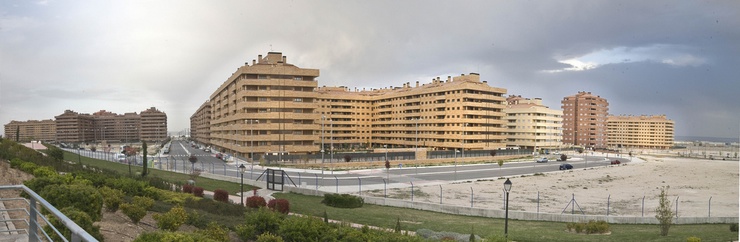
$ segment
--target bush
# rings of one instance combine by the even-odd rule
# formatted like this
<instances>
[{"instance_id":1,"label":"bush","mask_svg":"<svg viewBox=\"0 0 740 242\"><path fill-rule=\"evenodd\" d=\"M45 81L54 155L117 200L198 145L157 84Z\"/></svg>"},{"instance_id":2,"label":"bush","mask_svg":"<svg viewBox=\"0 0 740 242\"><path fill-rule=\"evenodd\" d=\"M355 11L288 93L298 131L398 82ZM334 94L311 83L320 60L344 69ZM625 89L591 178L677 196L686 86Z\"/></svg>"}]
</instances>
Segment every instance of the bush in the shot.
<instances>
[{"instance_id":1,"label":"bush","mask_svg":"<svg viewBox=\"0 0 740 242\"><path fill-rule=\"evenodd\" d=\"M187 214L184 208L180 206L176 206L171 209L167 213L161 214L156 214L153 216L157 223L158 228L169 231L177 231L182 224L187 220Z\"/></svg>"},{"instance_id":2,"label":"bush","mask_svg":"<svg viewBox=\"0 0 740 242\"><path fill-rule=\"evenodd\" d=\"M131 196L146 196L145 189L149 186L147 182L141 181L126 177L120 177L118 178L109 178L105 180L105 185L112 188L122 190L126 195Z\"/></svg>"},{"instance_id":3,"label":"bush","mask_svg":"<svg viewBox=\"0 0 740 242\"><path fill-rule=\"evenodd\" d=\"M325 234L330 232L331 226L326 224L319 219L302 217L291 216L282 221L280 225L278 234L287 239L293 241L321 241Z\"/></svg>"},{"instance_id":4,"label":"bush","mask_svg":"<svg viewBox=\"0 0 740 242\"><path fill-rule=\"evenodd\" d=\"M432 241L444 241L448 240L457 241L470 241L472 237L473 239L471 240L478 241L482 239L479 236L471 234L462 234L453 232L441 231L443 232L438 232L427 229L420 229L415 233L420 237Z\"/></svg>"},{"instance_id":5,"label":"bush","mask_svg":"<svg viewBox=\"0 0 740 242\"><path fill-rule=\"evenodd\" d=\"M281 237L268 232L269 233L262 234L257 238L256 242L282 242L284 241Z\"/></svg>"},{"instance_id":6,"label":"bush","mask_svg":"<svg viewBox=\"0 0 740 242\"><path fill-rule=\"evenodd\" d=\"M187 212L188 215L185 224L191 225L195 227L203 229L204 228L206 228L209 222L206 218L197 211L196 210L192 210Z\"/></svg>"},{"instance_id":7,"label":"bush","mask_svg":"<svg viewBox=\"0 0 740 242\"><path fill-rule=\"evenodd\" d=\"M141 234L133 241L136 242L161 242L159 241L172 242L176 241L179 242L194 242L196 241L201 242L205 242L216 241L202 234L196 233L175 232L159 231L154 231L152 232L145 232Z\"/></svg>"},{"instance_id":8,"label":"bush","mask_svg":"<svg viewBox=\"0 0 740 242\"><path fill-rule=\"evenodd\" d=\"M226 216L239 216L243 215L246 210L245 208L238 204L226 203L220 202L210 199L204 199L193 197L185 199L184 206L187 208L198 209L212 214Z\"/></svg>"},{"instance_id":9,"label":"bush","mask_svg":"<svg viewBox=\"0 0 740 242\"><path fill-rule=\"evenodd\" d=\"M38 165L35 164L30 162L23 162L22 164L21 162L19 169L27 173L32 174L35 169L38 168Z\"/></svg>"},{"instance_id":10,"label":"bush","mask_svg":"<svg viewBox=\"0 0 740 242\"><path fill-rule=\"evenodd\" d=\"M13 158L10 162L11 168L14 168L18 169L21 165L22 164L26 162L18 158Z\"/></svg>"},{"instance_id":11,"label":"bush","mask_svg":"<svg viewBox=\"0 0 740 242\"><path fill-rule=\"evenodd\" d=\"M203 197L204 193L204 189L201 187L193 187L192 191L193 195L199 197Z\"/></svg>"},{"instance_id":12,"label":"bush","mask_svg":"<svg viewBox=\"0 0 740 242\"><path fill-rule=\"evenodd\" d=\"M197 232L203 235L207 238L212 239L217 241L228 242L230 241L229 235L229 230L215 222L209 222L205 230L200 230Z\"/></svg>"},{"instance_id":13,"label":"bush","mask_svg":"<svg viewBox=\"0 0 740 242\"><path fill-rule=\"evenodd\" d=\"M586 225L586 234L590 234L600 233L598 234L610 232L609 231L609 224L605 221L596 221L590 220Z\"/></svg>"},{"instance_id":14,"label":"bush","mask_svg":"<svg viewBox=\"0 0 740 242\"><path fill-rule=\"evenodd\" d=\"M135 206L137 206L142 208L145 210L150 210L154 203L154 200L150 198L146 197L136 196L132 198L134 199L133 200L132 204Z\"/></svg>"},{"instance_id":15,"label":"bush","mask_svg":"<svg viewBox=\"0 0 740 242\"><path fill-rule=\"evenodd\" d=\"M226 191L222 189L216 189L214 192L214 200L220 201L223 202L229 202L229 193Z\"/></svg>"},{"instance_id":16,"label":"bush","mask_svg":"<svg viewBox=\"0 0 740 242\"><path fill-rule=\"evenodd\" d=\"M290 208L289 201L285 199L273 199L268 202L267 207L273 210L284 214L288 214L290 210Z\"/></svg>"},{"instance_id":17,"label":"bush","mask_svg":"<svg viewBox=\"0 0 740 242\"><path fill-rule=\"evenodd\" d=\"M184 186L183 184L182 191L185 193L192 193L193 191L194 186L189 184L185 184Z\"/></svg>"},{"instance_id":18,"label":"bush","mask_svg":"<svg viewBox=\"0 0 740 242\"><path fill-rule=\"evenodd\" d=\"M146 209L137 205L128 203L123 203L125 204L120 205L120 208L124 214L128 217L136 224L147 214Z\"/></svg>"},{"instance_id":19,"label":"bush","mask_svg":"<svg viewBox=\"0 0 740 242\"><path fill-rule=\"evenodd\" d=\"M103 198L103 202L107 211L112 212L116 212L123 201L124 195L123 191L116 189L109 188L104 186L98 189L98 190Z\"/></svg>"},{"instance_id":20,"label":"bush","mask_svg":"<svg viewBox=\"0 0 740 242\"><path fill-rule=\"evenodd\" d=\"M283 216L264 207L262 207L257 210L247 213L246 217L245 226L238 227L237 230L241 239L246 240L251 240L255 239L260 235L267 232L277 234L279 226L283 219Z\"/></svg>"},{"instance_id":21,"label":"bush","mask_svg":"<svg viewBox=\"0 0 740 242\"><path fill-rule=\"evenodd\" d=\"M264 198L260 196L251 196L246 199L246 206L250 208L257 208L264 207L267 205Z\"/></svg>"},{"instance_id":22,"label":"bush","mask_svg":"<svg viewBox=\"0 0 740 242\"><path fill-rule=\"evenodd\" d=\"M103 204L103 200L102 196L97 189L88 185L73 184L69 185L52 185L44 187L39 194L40 196L44 198L50 203L57 208L72 207L76 208L88 214L93 221L99 221L101 217L101 213Z\"/></svg>"},{"instance_id":23,"label":"bush","mask_svg":"<svg viewBox=\"0 0 740 242\"><path fill-rule=\"evenodd\" d=\"M341 208L354 208L363 207L364 201L361 197L355 196L348 194L325 194L322 202L328 206L336 207Z\"/></svg>"},{"instance_id":24,"label":"bush","mask_svg":"<svg viewBox=\"0 0 740 242\"><path fill-rule=\"evenodd\" d=\"M93 225L93 221L87 213L76 208L72 207L65 207L60 210L61 214L62 213L66 215L66 216L91 235L97 239L102 241L103 237L99 231L99 226ZM54 216L50 216L49 219L50 222L55 228L59 229L62 234L65 238L71 238L71 231L60 221ZM45 231L53 237L50 238L54 241L62 241L53 230L52 228L47 225L43 227Z\"/></svg>"},{"instance_id":25,"label":"bush","mask_svg":"<svg viewBox=\"0 0 740 242\"><path fill-rule=\"evenodd\" d=\"M155 187L149 186L145 188L142 195L146 197L150 198L154 200L161 200L162 198L162 191L164 191Z\"/></svg>"},{"instance_id":26,"label":"bush","mask_svg":"<svg viewBox=\"0 0 740 242\"><path fill-rule=\"evenodd\" d=\"M733 232L738 232L738 223L733 223L735 224L730 224L730 231Z\"/></svg>"},{"instance_id":27,"label":"bush","mask_svg":"<svg viewBox=\"0 0 740 242\"><path fill-rule=\"evenodd\" d=\"M701 242L701 239L697 237L693 236L687 238L687 242Z\"/></svg>"},{"instance_id":28,"label":"bush","mask_svg":"<svg viewBox=\"0 0 740 242\"><path fill-rule=\"evenodd\" d=\"M44 166L39 166L41 167L37 167L33 172L34 177L44 177L57 176L58 174L52 167Z\"/></svg>"}]
</instances>

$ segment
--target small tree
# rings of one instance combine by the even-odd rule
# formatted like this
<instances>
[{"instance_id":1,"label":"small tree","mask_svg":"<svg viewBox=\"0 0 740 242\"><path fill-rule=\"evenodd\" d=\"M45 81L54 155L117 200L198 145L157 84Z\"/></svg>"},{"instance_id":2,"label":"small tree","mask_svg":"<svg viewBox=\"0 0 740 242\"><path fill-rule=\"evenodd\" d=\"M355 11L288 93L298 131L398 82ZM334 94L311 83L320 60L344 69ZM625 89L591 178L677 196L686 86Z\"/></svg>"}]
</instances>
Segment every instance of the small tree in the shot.
<instances>
[{"instance_id":1,"label":"small tree","mask_svg":"<svg viewBox=\"0 0 740 242\"><path fill-rule=\"evenodd\" d=\"M397 222L395 226L394 231L396 233L401 233L401 229L400 218L397 218Z\"/></svg>"},{"instance_id":2,"label":"small tree","mask_svg":"<svg viewBox=\"0 0 740 242\"><path fill-rule=\"evenodd\" d=\"M655 210L656 214L655 217L659 220L660 234L662 236L667 236L669 231L670 226L672 225L674 214L670 200L668 198L668 190L669 186L665 186L661 188L661 192L659 198L659 206Z\"/></svg>"},{"instance_id":3,"label":"small tree","mask_svg":"<svg viewBox=\"0 0 740 242\"><path fill-rule=\"evenodd\" d=\"M143 155L142 160L143 168L141 176L144 177L148 174L148 160L147 143L144 141L142 141L142 153Z\"/></svg>"},{"instance_id":4,"label":"small tree","mask_svg":"<svg viewBox=\"0 0 740 242\"><path fill-rule=\"evenodd\" d=\"M501 168L504 163L504 161L502 160L498 160L497 163L498 164L500 169L501 169Z\"/></svg>"},{"instance_id":5,"label":"small tree","mask_svg":"<svg viewBox=\"0 0 740 242\"><path fill-rule=\"evenodd\" d=\"M195 171L194 166L197 161L198 161L197 157L193 154L192 153L188 159L190 163L191 161L192 167L191 172L194 172Z\"/></svg>"},{"instance_id":6,"label":"small tree","mask_svg":"<svg viewBox=\"0 0 740 242\"><path fill-rule=\"evenodd\" d=\"M493 157L497 156L496 155L496 151L494 150L490 152L490 155Z\"/></svg>"},{"instance_id":7,"label":"small tree","mask_svg":"<svg viewBox=\"0 0 740 242\"><path fill-rule=\"evenodd\" d=\"M566 161L567 159L567 155L563 154L561 154L560 159L562 161Z\"/></svg>"},{"instance_id":8,"label":"small tree","mask_svg":"<svg viewBox=\"0 0 740 242\"><path fill-rule=\"evenodd\" d=\"M345 162L350 162L352 158L350 155L345 155L344 158Z\"/></svg>"}]
</instances>

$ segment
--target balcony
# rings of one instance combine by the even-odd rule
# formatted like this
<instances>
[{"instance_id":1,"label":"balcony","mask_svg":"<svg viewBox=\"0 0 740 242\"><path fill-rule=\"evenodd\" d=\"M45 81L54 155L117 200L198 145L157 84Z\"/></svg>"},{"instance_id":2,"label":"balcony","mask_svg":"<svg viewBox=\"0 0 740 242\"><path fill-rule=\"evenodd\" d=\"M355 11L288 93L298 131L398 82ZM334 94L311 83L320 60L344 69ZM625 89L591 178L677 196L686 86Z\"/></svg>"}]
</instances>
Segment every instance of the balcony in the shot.
<instances>
[{"instance_id":1,"label":"balcony","mask_svg":"<svg viewBox=\"0 0 740 242\"><path fill-rule=\"evenodd\" d=\"M99 241L85 231L65 215L32 190L24 185L6 185L0 186L0 190L19 190L23 191L29 195L30 199L20 198L0 198L0 205L5 201L20 200L25 202L29 205L15 208L7 208L4 206L0 206L0 235L2 235L0 241L24 241L36 242L37 241L52 241L51 236L44 231L38 220L40 218L44 220L46 224L52 227L57 236L64 237L59 231L60 228L53 227L47 218L41 212L37 206L40 205L64 224L65 227L71 231L71 239L69 241L75 242L86 241ZM25 218L9 218L6 213L10 211L21 211L25 213ZM28 229L17 229L13 223L15 221L23 221Z\"/></svg>"}]
</instances>

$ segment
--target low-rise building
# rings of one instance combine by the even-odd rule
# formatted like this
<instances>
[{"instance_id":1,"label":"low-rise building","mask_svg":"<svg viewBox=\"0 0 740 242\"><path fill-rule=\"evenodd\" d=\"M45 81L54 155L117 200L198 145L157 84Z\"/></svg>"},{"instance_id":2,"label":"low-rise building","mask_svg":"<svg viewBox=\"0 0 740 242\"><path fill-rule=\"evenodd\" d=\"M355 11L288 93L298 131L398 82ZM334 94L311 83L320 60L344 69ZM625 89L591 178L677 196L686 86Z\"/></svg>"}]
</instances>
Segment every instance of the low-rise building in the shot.
<instances>
[{"instance_id":1,"label":"low-rise building","mask_svg":"<svg viewBox=\"0 0 740 242\"><path fill-rule=\"evenodd\" d=\"M670 120L664 115L654 115L650 116L644 115L639 116L623 115L617 116L611 115L607 117L608 127L608 147L616 149L628 148L649 149L668 149L674 145L674 121Z\"/></svg>"}]
</instances>

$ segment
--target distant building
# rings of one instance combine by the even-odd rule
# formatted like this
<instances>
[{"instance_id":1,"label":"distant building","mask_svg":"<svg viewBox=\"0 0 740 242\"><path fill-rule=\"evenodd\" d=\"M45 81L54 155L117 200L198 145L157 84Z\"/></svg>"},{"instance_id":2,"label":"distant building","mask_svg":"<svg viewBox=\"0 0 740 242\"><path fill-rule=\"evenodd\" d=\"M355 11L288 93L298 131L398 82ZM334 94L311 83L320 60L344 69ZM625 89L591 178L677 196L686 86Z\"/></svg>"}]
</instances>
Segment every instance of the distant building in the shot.
<instances>
[{"instance_id":1,"label":"distant building","mask_svg":"<svg viewBox=\"0 0 740 242\"><path fill-rule=\"evenodd\" d=\"M607 126L608 104L607 100L599 96L594 95L589 92L579 92L575 95L566 97L561 101L563 112L563 143L568 144L593 148L606 148L607 144Z\"/></svg>"},{"instance_id":2,"label":"distant building","mask_svg":"<svg viewBox=\"0 0 740 242\"><path fill-rule=\"evenodd\" d=\"M448 77L446 81L437 78L428 84L412 86L406 82L401 87L352 91L344 87L318 87L319 70L300 68L288 63L286 57L279 52L270 52L264 58L260 54L257 59L238 68L210 97L206 106L210 105L210 123L203 120L209 115L203 105L191 116L191 129L194 136L198 136L199 142L210 144L219 151L250 158L252 151L256 154L272 153L287 154L316 154L324 150L328 152L332 150L331 146L348 149L377 147L402 148L426 147L437 149L493 149L506 147L506 127L503 121L506 89L491 87L476 74Z\"/></svg>"},{"instance_id":3,"label":"distant building","mask_svg":"<svg viewBox=\"0 0 740 242\"><path fill-rule=\"evenodd\" d=\"M56 132L56 128L54 120L49 119L47 120L39 120L17 121L12 121L4 126L5 138L19 142L41 141L46 142L50 142L55 140ZM18 137L16 141L16 133Z\"/></svg>"},{"instance_id":4,"label":"distant building","mask_svg":"<svg viewBox=\"0 0 740 242\"><path fill-rule=\"evenodd\" d=\"M505 110L506 115L507 137L507 147L518 147L536 150L545 149L554 149L561 148L563 144L562 139L563 117L563 111L559 110L551 109L543 105L541 98L530 99L519 96L509 96L507 99L507 106Z\"/></svg>"},{"instance_id":5,"label":"distant building","mask_svg":"<svg viewBox=\"0 0 740 242\"><path fill-rule=\"evenodd\" d=\"M608 147L617 149L628 148L653 149L667 149L673 146L674 142L674 121L667 119L665 115L643 116L615 116L611 115L607 117L608 125Z\"/></svg>"},{"instance_id":6,"label":"distant building","mask_svg":"<svg viewBox=\"0 0 740 242\"><path fill-rule=\"evenodd\" d=\"M211 145L210 138L210 121L212 117L211 114L211 106L209 102L204 102L198 109L190 118L190 137L194 140L205 145L209 146Z\"/></svg>"},{"instance_id":7,"label":"distant building","mask_svg":"<svg viewBox=\"0 0 740 242\"><path fill-rule=\"evenodd\" d=\"M61 142L75 143L84 142L99 142L103 141L112 142L116 142L161 141L167 138L167 115L153 107L147 110L142 111L140 115L136 113L126 113L122 115L117 114L103 110L91 114L78 113L67 109L62 115L55 116L56 134L56 141Z\"/></svg>"}]
</instances>

